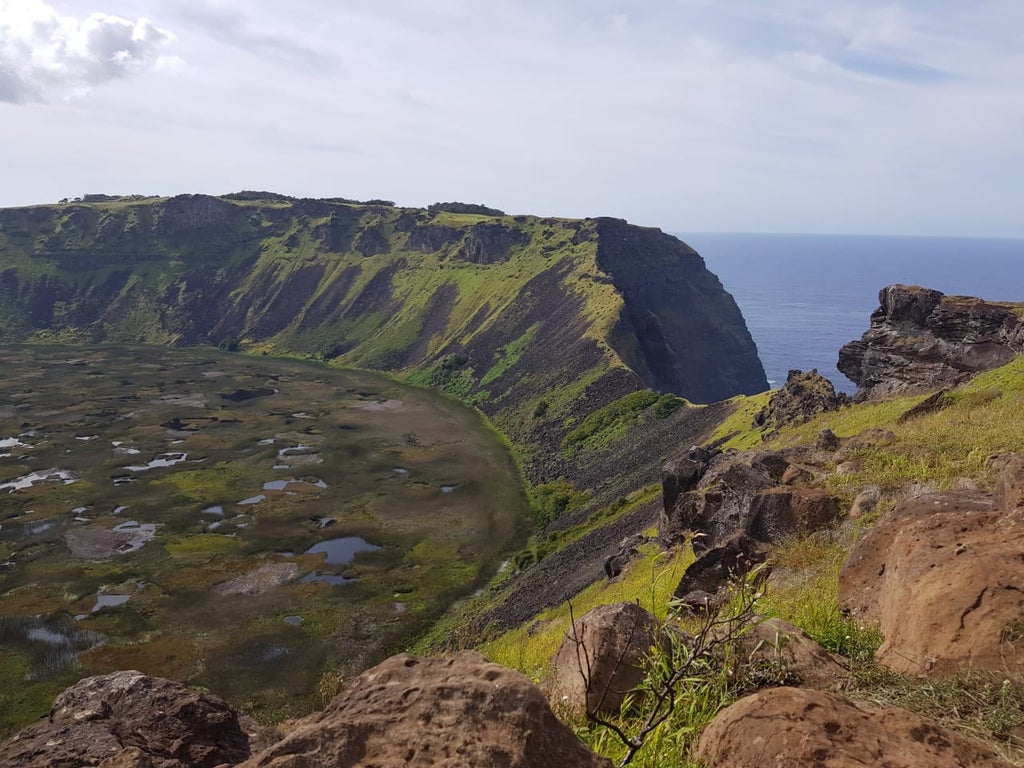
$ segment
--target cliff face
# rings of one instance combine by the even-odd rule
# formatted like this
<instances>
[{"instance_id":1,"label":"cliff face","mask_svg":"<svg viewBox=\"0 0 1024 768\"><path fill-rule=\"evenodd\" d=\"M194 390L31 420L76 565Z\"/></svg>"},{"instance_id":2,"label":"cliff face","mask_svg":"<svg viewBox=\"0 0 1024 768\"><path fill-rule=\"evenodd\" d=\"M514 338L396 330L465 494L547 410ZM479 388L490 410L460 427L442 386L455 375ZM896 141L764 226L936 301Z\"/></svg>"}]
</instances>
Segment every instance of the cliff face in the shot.
<instances>
[{"instance_id":1,"label":"cliff face","mask_svg":"<svg viewBox=\"0 0 1024 768\"><path fill-rule=\"evenodd\" d=\"M755 394L769 388L754 344L738 307L714 274L707 270L701 257L686 244L657 230L634 227L619 219L597 219L598 246L597 263L624 298L624 307L611 335L611 343L624 361L655 389L680 393L697 402L709 402L740 394Z\"/></svg>"},{"instance_id":2,"label":"cliff face","mask_svg":"<svg viewBox=\"0 0 1024 768\"><path fill-rule=\"evenodd\" d=\"M851 342L840 349L838 369L858 385L855 400L874 399L898 393L932 390L960 383L974 373L1002 366L1024 351L1024 304L987 302L973 297L946 296L940 292L915 286L891 285L882 289L879 296L880 305L871 316L870 328L859 341Z\"/></svg>"},{"instance_id":3,"label":"cliff face","mask_svg":"<svg viewBox=\"0 0 1024 768\"><path fill-rule=\"evenodd\" d=\"M443 389L482 408L516 441L556 448L581 417L639 388L665 389L701 403L765 389L768 384L739 310L697 254L675 238L613 219L577 220L448 212L323 200L185 195L169 199L120 200L0 210L0 340L212 344L259 353L307 355L336 363L395 372L413 382Z\"/></svg>"}]
</instances>

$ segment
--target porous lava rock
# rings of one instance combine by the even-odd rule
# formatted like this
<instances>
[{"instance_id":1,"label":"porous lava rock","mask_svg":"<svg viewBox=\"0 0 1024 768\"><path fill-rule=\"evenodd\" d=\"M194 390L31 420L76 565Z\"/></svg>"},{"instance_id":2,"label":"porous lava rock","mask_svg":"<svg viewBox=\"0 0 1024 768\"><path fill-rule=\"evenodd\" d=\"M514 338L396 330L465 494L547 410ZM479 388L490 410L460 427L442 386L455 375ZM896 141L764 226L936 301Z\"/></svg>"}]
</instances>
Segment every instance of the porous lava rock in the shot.
<instances>
[{"instance_id":1,"label":"porous lava rock","mask_svg":"<svg viewBox=\"0 0 1024 768\"><path fill-rule=\"evenodd\" d=\"M1007 768L1011 765L982 743L908 711L894 708L881 709L858 703L839 695L812 689L782 687L758 691L723 710L701 735L694 756L696 760L716 768L764 768L768 766L785 766L789 768L958 768Z\"/></svg>"},{"instance_id":2,"label":"porous lava rock","mask_svg":"<svg viewBox=\"0 0 1024 768\"><path fill-rule=\"evenodd\" d=\"M1024 681L1024 524L1016 507L1016 496L1007 489L1021 486L1023 463L1012 460L1003 470L997 504L990 495L974 491L953 491L907 499L882 517L857 544L840 572L840 608L859 622L878 624L884 638L877 660L900 672L943 677L969 670L987 670L1011 679Z\"/></svg>"},{"instance_id":3,"label":"porous lava rock","mask_svg":"<svg viewBox=\"0 0 1024 768\"><path fill-rule=\"evenodd\" d=\"M154 768L212 768L224 764L235 765L250 756L250 736L243 727L237 712L221 700L173 681L149 676L136 671L121 671L83 679L57 697L47 718L21 731L0 745L0 766L47 766L51 768L79 768L83 766L150 766Z\"/></svg>"},{"instance_id":4,"label":"porous lava rock","mask_svg":"<svg viewBox=\"0 0 1024 768\"><path fill-rule=\"evenodd\" d=\"M285 738L267 750L243 763L243 768L365 768L499 766L510 768L545 768L549 766L609 768L612 763L589 750L569 729L555 718L541 690L520 673L489 662L479 653L466 651L452 658L418 658L402 653L359 675L325 710L298 722Z\"/></svg>"},{"instance_id":5,"label":"porous lava rock","mask_svg":"<svg viewBox=\"0 0 1024 768\"><path fill-rule=\"evenodd\" d=\"M659 641L658 623L654 616L635 603L624 602L600 606L576 619L565 635L552 663L551 703L557 709L565 709L579 715L587 711L604 714L618 714L626 696L642 682L646 673L645 667L652 649Z\"/></svg>"},{"instance_id":6,"label":"porous lava rock","mask_svg":"<svg viewBox=\"0 0 1024 768\"><path fill-rule=\"evenodd\" d=\"M879 307L871 316L869 329L860 340L847 343L839 352L838 369L859 386L854 400L876 399L899 393L922 392L955 386L976 373L1004 365L1024 350L1024 321L1019 313L1022 305L987 302L973 297L949 296L920 286L888 285L879 292Z\"/></svg>"}]
</instances>

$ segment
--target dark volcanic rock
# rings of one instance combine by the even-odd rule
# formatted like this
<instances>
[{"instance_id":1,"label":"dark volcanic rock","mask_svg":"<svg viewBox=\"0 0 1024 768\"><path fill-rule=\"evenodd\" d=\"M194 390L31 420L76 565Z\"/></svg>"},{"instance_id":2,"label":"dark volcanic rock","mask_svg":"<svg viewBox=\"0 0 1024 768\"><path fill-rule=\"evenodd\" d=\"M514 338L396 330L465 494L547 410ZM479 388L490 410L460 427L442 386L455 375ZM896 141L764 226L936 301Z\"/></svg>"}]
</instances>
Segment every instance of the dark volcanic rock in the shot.
<instances>
[{"instance_id":1,"label":"dark volcanic rock","mask_svg":"<svg viewBox=\"0 0 1024 768\"><path fill-rule=\"evenodd\" d=\"M767 554L767 546L741 533L721 545L707 551L688 567L674 593L674 597L690 609L698 610L715 605L719 593L731 580L742 579L757 565L764 562Z\"/></svg>"},{"instance_id":2,"label":"dark volcanic rock","mask_svg":"<svg viewBox=\"0 0 1024 768\"><path fill-rule=\"evenodd\" d=\"M840 511L837 501L820 490L793 487L802 476L812 477L817 467L791 463L798 460L813 461L815 457L804 451L791 456L786 451L764 451L752 454L704 454L706 460L694 460L693 448L688 455L671 461L663 467L663 509L659 519L659 540L666 547L682 543L693 533L693 549L698 554L716 547L742 532L764 543L773 543L828 527L838 520Z\"/></svg>"},{"instance_id":3,"label":"dark volcanic rock","mask_svg":"<svg viewBox=\"0 0 1024 768\"><path fill-rule=\"evenodd\" d=\"M164 206L160 220L160 230L169 235L214 227L226 222L237 207L216 197L198 194L184 194L169 199Z\"/></svg>"},{"instance_id":4,"label":"dark volcanic rock","mask_svg":"<svg viewBox=\"0 0 1024 768\"><path fill-rule=\"evenodd\" d=\"M520 673L489 662L477 652L464 652L451 659L417 658L402 654L389 659L359 676L321 712L299 722L280 743L242 764L242 768L354 768L361 766L380 768L419 767L504 766L508 768L546 768L550 766L605 768L612 764L589 750L569 729L555 718L541 690Z\"/></svg>"},{"instance_id":5,"label":"dark volcanic rock","mask_svg":"<svg viewBox=\"0 0 1024 768\"><path fill-rule=\"evenodd\" d=\"M173 681L151 677L135 671L124 671L83 679L57 697L47 718L23 730L0 745L0 766L49 766L53 768L75 768L98 765L103 761L114 759L125 765L147 765L156 768L211 768L223 764L236 764L250 755L250 737L240 724L238 713L218 698L204 694Z\"/></svg>"},{"instance_id":6,"label":"dark volcanic rock","mask_svg":"<svg viewBox=\"0 0 1024 768\"><path fill-rule=\"evenodd\" d=\"M733 297L724 290L716 276L706 269L702 258L686 244L658 230L635 227L615 218L596 219L598 239L598 266L607 273L626 300L610 344L637 373L656 390L676 392L695 402L710 402L724 399L738 393L752 394L768 390L768 384L753 341Z\"/></svg>"},{"instance_id":7,"label":"dark volcanic rock","mask_svg":"<svg viewBox=\"0 0 1024 768\"><path fill-rule=\"evenodd\" d=\"M837 501L820 489L775 488L758 494L751 500L748 532L755 539L769 543L779 543L789 538L829 527L839 519L841 512Z\"/></svg>"},{"instance_id":8,"label":"dark volcanic rock","mask_svg":"<svg viewBox=\"0 0 1024 768\"><path fill-rule=\"evenodd\" d=\"M975 373L1004 365L1024 350L1024 321L1019 312L1024 305L993 303L970 297L946 296L939 292L914 286L890 285L880 291L880 306L871 316L871 326L859 341L851 342L840 349L838 369L858 385L856 400L884 397L895 393L933 390L958 384Z\"/></svg>"},{"instance_id":9,"label":"dark volcanic rock","mask_svg":"<svg viewBox=\"0 0 1024 768\"><path fill-rule=\"evenodd\" d=\"M787 425L806 422L816 414L836 410L849 400L845 394L837 394L832 383L815 370L804 372L790 369L785 384L773 394L768 403L755 417L754 426L762 427L766 433L771 433Z\"/></svg>"},{"instance_id":10,"label":"dark volcanic rock","mask_svg":"<svg viewBox=\"0 0 1024 768\"><path fill-rule=\"evenodd\" d=\"M495 222L477 224L469 230L462 247L456 255L456 258L478 264L492 264L507 260L510 250L514 247L526 245L530 238L526 232Z\"/></svg>"}]
</instances>

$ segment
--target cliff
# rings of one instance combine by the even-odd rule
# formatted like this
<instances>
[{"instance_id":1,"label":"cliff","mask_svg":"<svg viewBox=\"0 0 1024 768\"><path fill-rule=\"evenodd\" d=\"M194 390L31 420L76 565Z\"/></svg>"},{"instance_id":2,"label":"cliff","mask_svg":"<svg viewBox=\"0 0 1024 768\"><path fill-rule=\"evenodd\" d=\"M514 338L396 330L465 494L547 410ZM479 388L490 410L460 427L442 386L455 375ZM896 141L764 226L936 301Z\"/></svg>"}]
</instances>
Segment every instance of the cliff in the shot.
<instances>
[{"instance_id":1,"label":"cliff","mask_svg":"<svg viewBox=\"0 0 1024 768\"><path fill-rule=\"evenodd\" d=\"M222 198L188 194L168 199L124 199L0 210L0 340L218 345L257 353L306 355L341 365L383 370L446 391L478 406L518 443L546 445L549 455L583 416L639 389L669 390L693 401L708 402L768 388L754 345L735 302L695 252L673 237L612 219L574 220L402 208L385 204L296 199L246 193Z\"/></svg>"},{"instance_id":2,"label":"cliff","mask_svg":"<svg viewBox=\"0 0 1024 768\"><path fill-rule=\"evenodd\" d=\"M874 399L900 393L917 393L959 384L977 373L1004 365L1024 350L1024 304L990 302L971 297L947 296L937 291L916 286L890 285L879 291L880 306L871 316L869 330L858 340L844 345L839 352L838 369L858 385L856 400Z\"/></svg>"}]
</instances>

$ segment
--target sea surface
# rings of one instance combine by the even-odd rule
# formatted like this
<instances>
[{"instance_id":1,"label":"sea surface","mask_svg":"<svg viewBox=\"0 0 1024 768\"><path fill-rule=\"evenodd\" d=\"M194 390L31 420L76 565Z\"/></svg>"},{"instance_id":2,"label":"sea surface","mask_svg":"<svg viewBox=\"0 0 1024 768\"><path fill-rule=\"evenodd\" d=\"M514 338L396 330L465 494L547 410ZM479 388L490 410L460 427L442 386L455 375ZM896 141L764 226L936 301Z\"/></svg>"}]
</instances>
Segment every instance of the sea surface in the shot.
<instances>
[{"instance_id":1,"label":"sea surface","mask_svg":"<svg viewBox=\"0 0 1024 768\"><path fill-rule=\"evenodd\" d=\"M949 294L978 296L990 300L1024 301L1024 239L998 239L827 235L685 233L673 233L695 248L740 306L772 386L781 386L789 369L817 369L843 391L852 392L856 387L835 369L839 348L847 342L859 338L868 327L870 314L878 307L878 290L891 283L917 284Z\"/></svg>"}]
</instances>

